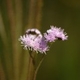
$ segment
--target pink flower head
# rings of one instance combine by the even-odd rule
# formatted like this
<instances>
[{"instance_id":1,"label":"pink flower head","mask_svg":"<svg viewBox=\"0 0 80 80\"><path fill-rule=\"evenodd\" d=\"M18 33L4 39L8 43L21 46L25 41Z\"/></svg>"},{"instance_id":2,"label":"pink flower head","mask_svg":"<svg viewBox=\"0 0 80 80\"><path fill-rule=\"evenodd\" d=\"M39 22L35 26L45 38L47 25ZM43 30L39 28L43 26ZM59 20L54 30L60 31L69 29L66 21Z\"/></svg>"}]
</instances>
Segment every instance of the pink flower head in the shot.
<instances>
[{"instance_id":1,"label":"pink flower head","mask_svg":"<svg viewBox=\"0 0 80 80\"><path fill-rule=\"evenodd\" d=\"M47 54L46 53L46 51L50 50L49 49L49 46L46 44L48 43L45 39L44 37L43 37L40 42L39 48L39 52Z\"/></svg>"},{"instance_id":2,"label":"pink flower head","mask_svg":"<svg viewBox=\"0 0 80 80\"><path fill-rule=\"evenodd\" d=\"M43 37L39 30L37 29L28 29L26 32L26 34L22 36L20 36L19 41L21 41L21 43L24 47L26 49L32 50L38 52L45 53L46 52L48 48L47 43L45 43L45 40L41 40L43 39ZM42 45L42 44L44 41L44 45ZM43 42L42 43L42 41L43 41Z\"/></svg>"},{"instance_id":3,"label":"pink flower head","mask_svg":"<svg viewBox=\"0 0 80 80\"><path fill-rule=\"evenodd\" d=\"M24 49L28 49L29 50L38 52L43 53L45 53L46 55L46 53L49 49L48 43L51 42L53 42L58 39L60 40L64 40L62 41L67 40L68 36L67 37L67 33L64 32L64 29L58 28L53 26L49 26L52 27L48 30L47 30L46 34L45 32L43 36L40 31L37 29L28 29L25 34L26 35L20 36L19 41L21 41L22 46L24 46Z\"/></svg>"},{"instance_id":4,"label":"pink flower head","mask_svg":"<svg viewBox=\"0 0 80 80\"><path fill-rule=\"evenodd\" d=\"M53 42L57 39L60 39L64 41L65 40L67 40L68 36L67 37L67 33L64 32L64 29L59 28L52 26L51 25L51 29L47 30L47 33L44 33L44 37L45 37L47 41L52 42Z\"/></svg>"}]
</instances>

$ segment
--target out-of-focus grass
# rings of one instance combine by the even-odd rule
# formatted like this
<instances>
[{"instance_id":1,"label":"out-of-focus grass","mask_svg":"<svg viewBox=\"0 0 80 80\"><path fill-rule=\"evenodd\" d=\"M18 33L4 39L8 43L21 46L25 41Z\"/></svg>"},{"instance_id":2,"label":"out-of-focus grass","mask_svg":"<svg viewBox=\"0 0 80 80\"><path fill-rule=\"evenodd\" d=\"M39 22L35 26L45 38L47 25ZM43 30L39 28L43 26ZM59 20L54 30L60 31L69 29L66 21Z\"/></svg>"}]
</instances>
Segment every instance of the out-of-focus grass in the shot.
<instances>
[{"instance_id":1,"label":"out-of-focus grass","mask_svg":"<svg viewBox=\"0 0 80 80\"><path fill-rule=\"evenodd\" d=\"M63 42L58 41L54 43L52 47L46 56L40 69L37 77L37 80L80 80L80 53L79 45L80 37L79 38L80 30L80 5L79 7L80 1L76 0L77 1L73 0L44 0L42 4L42 1L40 0L4 0L0 0L0 79L3 80L26 80L27 76L28 60L29 59L28 57L29 55L27 51L23 50L18 41L19 36L23 34L27 28L31 27L29 28L35 27L41 29L42 32L44 32L48 29L50 25L55 25L64 28L67 33L68 33L69 37L67 41ZM41 21L41 27L40 24L40 19ZM41 11L41 7L42 7L42 12ZM43 8L42 5L43 5L44 5ZM30 2L30 1L31 1L31 5ZM42 14L42 16L40 15ZM42 18L42 21L41 19Z\"/></svg>"},{"instance_id":2,"label":"out-of-focus grass","mask_svg":"<svg viewBox=\"0 0 80 80\"><path fill-rule=\"evenodd\" d=\"M27 51L23 50L19 43L18 39L22 33L24 33L27 28L31 28L33 27L38 28L40 27L41 13L42 4L42 0L28 0L30 1L26 0L0 0L0 75L1 79L0 80L26 80L27 78L28 65L29 55Z\"/></svg>"}]
</instances>

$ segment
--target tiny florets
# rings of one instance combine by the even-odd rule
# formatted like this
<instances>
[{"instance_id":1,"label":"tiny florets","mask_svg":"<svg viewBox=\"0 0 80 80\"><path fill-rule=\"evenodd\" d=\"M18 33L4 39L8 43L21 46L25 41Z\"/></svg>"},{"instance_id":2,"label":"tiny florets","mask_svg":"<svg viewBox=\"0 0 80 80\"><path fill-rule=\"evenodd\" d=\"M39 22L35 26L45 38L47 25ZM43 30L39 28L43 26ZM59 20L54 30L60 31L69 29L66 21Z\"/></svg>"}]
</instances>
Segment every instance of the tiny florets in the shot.
<instances>
[{"instance_id":1,"label":"tiny florets","mask_svg":"<svg viewBox=\"0 0 80 80\"><path fill-rule=\"evenodd\" d=\"M26 32L26 34L22 36L20 36L19 41L21 41L21 43L24 47L24 49L27 49L32 50L37 52L46 53L47 49L48 48L47 43L41 44L46 41L41 39L43 39L43 37L39 30L37 29L28 29Z\"/></svg>"},{"instance_id":2,"label":"tiny florets","mask_svg":"<svg viewBox=\"0 0 80 80\"><path fill-rule=\"evenodd\" d=\"M46 51L50 50L49 49L49 46L46 44L48 43L45 39L44 37L43 37L40 42L39 48L39 52L47 54L46 53Z\"/></svg>"},{"instance_id":3,"label":"tiny florets","mask_svg":"<svg viewBox=\"0 0 80 80\"><path fill-rule=\"evenodd\" d=\"M28 49L29 50L38 52L43 53L45 53L46 55L46 53L49 49L48 43L51 42L53 42L58 39L59 40L64 40L62 41L67 40L67 37L68 39L67 33L64 32L64 29L58 28L53 26L49 26L52 27L48 30L47 30L46 34L45 32L43 36L40 31L37 29L28 29L25 34L26 35L20 36L19 41L21 41L22 46L24 46L24 49Z\"/></svg>"},{"instance_id":4,"label":"tiny florets","mask_svg":"<svg viewBox=\"0 0 80 80\"><path fill-rule=\"evenodd\" d=\"M44 33L44 36L48 42L53 42L58 39L60 39L64 41L65 40L67 40L68 36L67 37L67 33L64 32L64 29L59 28L52 26L50 27L52 28L46 31L48 32Z\"/></svg>"}]
</instances>

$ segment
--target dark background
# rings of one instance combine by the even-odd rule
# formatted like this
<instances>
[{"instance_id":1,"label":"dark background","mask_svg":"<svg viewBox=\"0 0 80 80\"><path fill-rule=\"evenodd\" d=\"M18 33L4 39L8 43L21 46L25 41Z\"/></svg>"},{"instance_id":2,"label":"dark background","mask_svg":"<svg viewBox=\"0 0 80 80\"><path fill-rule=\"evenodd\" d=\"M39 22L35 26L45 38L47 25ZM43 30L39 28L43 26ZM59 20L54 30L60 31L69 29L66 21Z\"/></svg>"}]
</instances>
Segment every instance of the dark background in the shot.
<instances>
[{"instance_id":1,"label":"dark background","mask_svg":"<svg viewBox=\"0 0 80 80\"><path fill-rule=\"evenodd\" d=\"M56 41L51 48L42 64L42 65L39 71L38 75L37 80L79 80L80 78L80 48L79 50L80 43L79 45L80 37L80 1L78 0L44 0L43 12L42 23L42 30L43 32L47 30L48 29L50 25L54 25L65 29L65 30L68 34L68 36L69 36L67 41L61 42L63 41Z\"/></svg>"}]
</instances>

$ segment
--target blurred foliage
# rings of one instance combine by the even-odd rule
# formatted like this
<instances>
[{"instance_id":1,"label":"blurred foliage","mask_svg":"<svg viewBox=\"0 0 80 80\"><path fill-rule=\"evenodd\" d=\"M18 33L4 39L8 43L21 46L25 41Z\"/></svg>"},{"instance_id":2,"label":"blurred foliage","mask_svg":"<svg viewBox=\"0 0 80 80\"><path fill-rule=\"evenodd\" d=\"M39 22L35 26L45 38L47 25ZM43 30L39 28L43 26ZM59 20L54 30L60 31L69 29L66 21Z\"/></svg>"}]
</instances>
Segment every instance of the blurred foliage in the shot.
<instances>
[{"instance_id":1,"label":"blurred foliage","mask_svg":"<svg viewBox=\"0 0 80 80\"><path fill-rule=\"evenodd\" d=\"M43 0L43 3L41 4L42 8L42 12L39 12L39 8L36 4L35 8L31 9L32 12L28 12L30 11L30 0L0 0L0 78L1 78L0 80L26 80L27 73L28 55L27 51L23 50L18 41L19 36L23 34L28 27L38 27L43 32L45 32L49 27L51 25L57 26L63 28L67 32L69 37L67 41L61 42L63 41L58 41L54 43L50 50L47 54L40 68L37 76L37 80L80 80L80 50L79 48L80 44L79 45L80 38L79 36L80 32L80 1L78 0ZM40 21L41 19L41 25L37 22L38 18ZM38 14L40 15L37 19L36 15ZM39 2L41 0L34 0ZM30 17L32 15L33 15L31 18L30 20ZM31 22L29 24L29 21L33 21ZM40 16L41 15L42 13L42 16ZM38 12L40 13L37 13Z\"/></svg>"}]
</instances>

